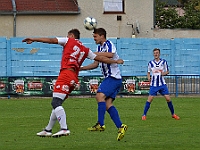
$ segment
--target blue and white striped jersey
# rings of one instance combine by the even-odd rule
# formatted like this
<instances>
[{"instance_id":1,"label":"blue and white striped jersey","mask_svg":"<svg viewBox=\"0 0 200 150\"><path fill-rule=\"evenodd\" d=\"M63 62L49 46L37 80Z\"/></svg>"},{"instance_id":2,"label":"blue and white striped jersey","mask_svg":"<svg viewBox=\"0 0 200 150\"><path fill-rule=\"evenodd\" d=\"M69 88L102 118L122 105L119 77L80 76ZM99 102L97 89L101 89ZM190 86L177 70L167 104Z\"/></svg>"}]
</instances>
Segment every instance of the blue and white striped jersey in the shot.
<instances>
[{"instance_id":1,"label":"blue and white striped jersey","mask_svg":"<svg viewBox=\"0 0 200 150\"><path fill-rule=\"evenodd\" d=\"M169 71L168 65L166 60L165 59L161 59L157 62L154 60L150 61L148 64L148 72L152 73L151 74L151 82L150 86L152 86L156 87L161 86L165 84L166 84L165 80L163 76L160 74L163 72Z\"/></svg>"},{"instance_id":2,"label":"blue and white striped jersey","mask_svg":"<svg viewBox=\"0 0 200 150\"><path fill-rule=\"evenodd\" d=\"M114 63L116 64L108 64L100 62L99 62L102 73L105 78L109 76L111 76L117 79L121 79L122 78L121 75L120 70L118 64ZM106 40L106 42L104 42L102 46L100 45L97 46L97 52L107 52L114 53L113 58L111 59L115 60L119 59L119 57L116 51L116 47L115 46L110 40Z\"/></svg>"}]
</instances>

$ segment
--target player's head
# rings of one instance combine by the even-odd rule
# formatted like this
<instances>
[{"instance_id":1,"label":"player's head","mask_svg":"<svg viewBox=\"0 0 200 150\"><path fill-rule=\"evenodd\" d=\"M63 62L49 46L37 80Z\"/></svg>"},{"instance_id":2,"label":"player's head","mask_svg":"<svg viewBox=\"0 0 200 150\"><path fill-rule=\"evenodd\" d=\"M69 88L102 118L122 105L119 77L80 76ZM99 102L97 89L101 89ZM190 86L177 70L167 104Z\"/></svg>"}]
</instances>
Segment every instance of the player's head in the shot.
<instances>
[{"instance_id":1,"label":"player's head","mask_svg":"<svg viewBox=\"0 0 200 150\"><path fill-rule=\"evenodd\" d=\"M159 59L160 57L160 49L156 48L153 50L153 54L155 59Z\"/></svg>"},{"instance_id":2,"label":"player's head","mask_svg":"<svg viewBox=\"0 0 200 150\"><path fill-rule=\"evenodd\" d=\"M103 44L106 40L106 30L103 28L95 28L93 33L93 37L97 45L98 44Z\"/></svg>"},{"instance_id":3,"label":"player's head","mask_svg":"<svg viewBox=\"0 0 200 150\"><path fill-rule=\"evenodd\" d=\"M68 32L68 36L66 37L71 38L80 39L80 31L77 29L72 29Z\"/></svg>"}]
</instances>

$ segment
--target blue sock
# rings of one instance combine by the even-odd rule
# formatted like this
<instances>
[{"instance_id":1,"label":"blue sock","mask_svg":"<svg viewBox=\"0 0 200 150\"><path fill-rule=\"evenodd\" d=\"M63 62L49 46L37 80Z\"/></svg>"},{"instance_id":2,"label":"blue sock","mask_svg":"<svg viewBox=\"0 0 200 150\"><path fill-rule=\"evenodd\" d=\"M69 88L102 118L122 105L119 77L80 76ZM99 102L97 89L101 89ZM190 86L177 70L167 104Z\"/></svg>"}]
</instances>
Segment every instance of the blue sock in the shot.
<instances>
[{"instance_id":1,"label":"blue sock","mask_svg":"<svg viewBox=\"0 0 200 150\"><path fill-rule=\"evenodd\" d=\"M145 104L143 116L147 116L146 115L150 107L150 105L151 103L147 101L146 100L146 104Z\"/></svg>"},{"instance_id":2,"label":"blue sock","mask_svg":"<svg viewBox=\"0 0 200 150\"><path fill-rule=\"evenodd\" d=\"M106 103L104 102L98 102L98 122L102 127L104 124L104 120L106 109Z\"/></svg>"},{"instance_id":3,"label":"blue sock","mask_svg":"<svg viewBox=\"0 0 200 150\"><path fill-rule=\"evenodd\" d=\"M172 115L174 114L174 108L172 102L172 101L168 102L167 103Z\"/></svg>"},{"instance_id":4,"label":"blue sock","mask_svg":"<svg viewBox=\"0 0 200 150\"><path fill-rule=\"evenodd\" d=\"M115 124L117 128L120 128L122 124L122 123L119 116L117 109L113 106L111 106L107 111L110 115L111 118Z\"/></svg>"}]
</instances>

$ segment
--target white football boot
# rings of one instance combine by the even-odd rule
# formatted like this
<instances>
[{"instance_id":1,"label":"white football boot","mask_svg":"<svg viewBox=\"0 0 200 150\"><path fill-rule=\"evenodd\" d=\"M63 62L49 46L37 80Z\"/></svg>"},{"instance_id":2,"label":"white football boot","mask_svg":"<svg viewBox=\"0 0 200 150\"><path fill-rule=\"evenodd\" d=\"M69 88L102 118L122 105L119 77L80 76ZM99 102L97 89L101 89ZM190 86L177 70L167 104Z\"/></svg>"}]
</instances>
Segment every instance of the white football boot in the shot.
<instances>
[{"instance_id":1,"label":"white football boot","mask_svg":"<svg viewBox=\"0 0 200 150\"><path fill-rule=\"evenodd\" d=\"M44 130L42 131L37 133L36 135L42 137L51 137L52 135L52 133Z\"/></svg>"},{"instance_id":2,"label":"white football boot","mask_svg":"<svg viewBox=\"0 0 200 150\"><path fill-rule=\"evenodd\" d=\"M57 138L62 136L66 136L70 135L70 130L66 129L68 130L61 130L58 132L52 135L52 137L53 137Z\"/></svg>"}]
</instances>

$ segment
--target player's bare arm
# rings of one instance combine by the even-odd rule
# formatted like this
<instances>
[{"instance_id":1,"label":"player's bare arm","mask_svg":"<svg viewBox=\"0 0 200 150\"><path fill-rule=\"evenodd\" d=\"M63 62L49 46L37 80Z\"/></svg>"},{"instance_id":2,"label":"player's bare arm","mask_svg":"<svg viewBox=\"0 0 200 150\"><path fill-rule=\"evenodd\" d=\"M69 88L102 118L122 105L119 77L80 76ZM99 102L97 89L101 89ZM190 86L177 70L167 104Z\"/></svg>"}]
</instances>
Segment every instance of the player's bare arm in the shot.
<instances>
[{"instance_id":1,"label":"player's bare arm","mask_svg":"<svg viewBox=\"0 0 200 150\"><path fill-rule=\"evenodd\" d=\"M27 44L31 44L33 42L39 42L53 44L58 44L58 42L57 38L24 38L26 39L22 40L22 42L26 42Z\"/></svg>"},{"instance_id":2,"label":"player's bare arm","mask_svg":"<svg viewBox=\"0 0 200 150\"><path fill-rule=\"evenodd\" d=\"M97 55L94 59L94 60L98 61L109 64L115 63L119 64L123 64L125 62L121 59L115 60L108 58L104 56Z\"/></svg>"},{"instance_id":3,"label":"player's bare arm","mask_svg":"<svg viewBox=\"0 0 200 150\"><path fill-rule=\"evenodd\" d=\"M99 63L98 61L94 61L93 63L86 66L82 66L80 67L80 71L83 70L90 70L94 69L98 67Z\"/></svg>"},{"instance_id":4,"label":"player's bare arm","mask_svg":"<svg viewBox=\"0 0 200 150\"><path fill-rule=\"evenodd\" d=\"M113 55L115 54L108 52L95 52L96 55L99 55L104 56L109 58L113 58Z\"/></svg>"},{"instance_id":5,"label":"player's bare arm","mask_svg":"<svg viewBox=\"0 0 200 150\"><path fill-rule=\"evenodd\" d=\"M150 72L148 72L147 75L148 81L152 80L151 79Z\"/></svg>"},{"instance_id":6,"label":"player's bare arm","mask_svg":"<svg viewBox=\"0 0 200 150\"><path fill-rule=\"evenodd\" d=\"M125 62L121 59L116 60L117 62L117 64L123 64Z\"/></svg>"}]
</instances>

